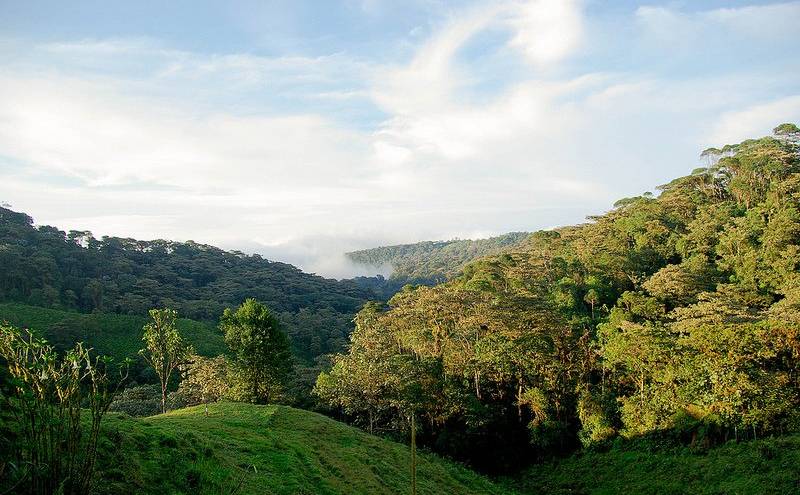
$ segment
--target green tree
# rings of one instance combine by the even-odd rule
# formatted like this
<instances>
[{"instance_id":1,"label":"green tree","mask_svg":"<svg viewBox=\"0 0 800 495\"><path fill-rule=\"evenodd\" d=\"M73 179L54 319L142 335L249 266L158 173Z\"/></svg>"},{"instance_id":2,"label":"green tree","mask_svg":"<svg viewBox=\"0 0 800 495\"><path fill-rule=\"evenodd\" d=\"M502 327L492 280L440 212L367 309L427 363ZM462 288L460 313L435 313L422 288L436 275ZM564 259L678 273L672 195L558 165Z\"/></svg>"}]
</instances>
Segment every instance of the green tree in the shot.
<instances>
[{"instance_id":1,"label":"green tree","mask_svg":"<svg viewBox=\"0 0 800 495\"><path fill-rule=\"evenodd\" d=\"M166 402L169 383L172 375L181 364L185 363L194 352L193 348L183 340L176 327L177 311L170 309L153 309L149 311L152 321L144 326L144 333L142 339L145 344L145 348L140 350L140 354L154 370L159 379L161 387L161 409L162 413L166 412Z\"/></svg>"},{"instance_id":2,"label":"green tree","mask_svg":"<svg viewBox=\"0 0 800 495\"><path fill-rule=\"evenodd\" d=\"M254 299L247 299L235 310L228 308L224 312L219 324L226 341L234 356L233 365L234 373L237 378L236 388L240 398L258 403L266 403L281 397L284 391L293 368L292 357L287 336L282 330L278 320L267 307Z\"/></svg>"},{"instance_id":3,"label":"green tree","mask_svg":"<svg viewBox=\"0 0 800 495\"><path fill-rule=\"evenodd\" d=\"M189 405L198 404L204 404L206 417L208 415L208 403L218 401L229 394L228 373L229 366L225 356L217 356L213 358L207 358L195 355L191 356L187 364L182 368L183 378L180 385L179 392L183 393Z\"/></svg>"}]
</instances>

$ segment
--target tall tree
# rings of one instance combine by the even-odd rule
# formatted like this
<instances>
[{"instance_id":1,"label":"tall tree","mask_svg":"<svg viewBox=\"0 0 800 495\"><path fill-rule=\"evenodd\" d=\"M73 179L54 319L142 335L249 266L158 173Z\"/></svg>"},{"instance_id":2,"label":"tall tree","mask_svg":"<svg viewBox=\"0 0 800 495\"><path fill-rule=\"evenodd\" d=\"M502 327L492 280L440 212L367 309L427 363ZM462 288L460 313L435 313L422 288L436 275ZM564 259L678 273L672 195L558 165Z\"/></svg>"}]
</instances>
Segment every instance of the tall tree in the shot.
<instances>
[{"instance_id":1,"label":"tall tree","mask_svg":"<svg viewBox=\"0 0 800 495\"><path fill-rule=\"evenodd\" d=\"M234 372L238 379L237 387L239 398L257 403L266 403L280 397L283 393L293 368L292 358L288 339L277 319L267 307L254 299L248 299L235 310L229 308L225 310L221 319L220 327L224 334L225 340L234 355Z\"/></svg>"},{"instance_id":2,"label":"tall tree","mask_svg":"<svg viewBox=\"0 0 800 495\"><path fill-rule=\"evenodd\" d=\"M193 348L183 340L176 327L177 311L170 309L151 309L150 315L153 321L144 326L144 334L142 339L145 343L145 348L140 350L140 354L154 370L159 379L161 387L161 409L162 413L166 412L166 401L168 386L172 375L181 364L185 363L194 352Z\"/></svg>"}]
</instances>

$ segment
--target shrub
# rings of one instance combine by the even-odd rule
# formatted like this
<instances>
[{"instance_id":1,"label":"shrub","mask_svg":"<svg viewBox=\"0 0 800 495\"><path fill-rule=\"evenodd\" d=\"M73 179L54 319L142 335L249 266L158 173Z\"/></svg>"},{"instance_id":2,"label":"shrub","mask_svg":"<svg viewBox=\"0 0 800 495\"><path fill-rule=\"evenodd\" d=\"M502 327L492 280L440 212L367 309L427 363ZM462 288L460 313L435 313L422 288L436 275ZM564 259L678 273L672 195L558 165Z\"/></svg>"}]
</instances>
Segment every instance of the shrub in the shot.
<instances>
[{"instance_id":1,"label":"shrub","mask_svg":"<svg viewBox=\"0 0 800 495\"><path fill-rule=\"evenodd\" d=\"M9 383L2 392L2 398L12 414L11 427L19 437L11 446L11 457L15 461L1 464L17 467L0 484L6 485L2 493L58 494L89 494L93 477L100 424L120 385L127 376L127 365L120 368L121 380L113 387L108 373L110 359L91 357L89 350L80 343L63 355L58 355L53 346L29 333L2 323L0 327L0 357L5 361L9 377ZM84 406L90 415L89 432L85 432L81 419Z\"/></svg>"},{"instance_id":2,"label":"shrub","mask_svg":"<svg viewBox=\"0 0 800 495\"><path fill-rule=\"evenodd\" d=\"M160 389L158 385L153 384L151 385L143 385L126 388L115 399L109 407L109 411L125 413L135 417L150 416L159 414L161 406L160 401Z\"/></svg>"}]
</instances>

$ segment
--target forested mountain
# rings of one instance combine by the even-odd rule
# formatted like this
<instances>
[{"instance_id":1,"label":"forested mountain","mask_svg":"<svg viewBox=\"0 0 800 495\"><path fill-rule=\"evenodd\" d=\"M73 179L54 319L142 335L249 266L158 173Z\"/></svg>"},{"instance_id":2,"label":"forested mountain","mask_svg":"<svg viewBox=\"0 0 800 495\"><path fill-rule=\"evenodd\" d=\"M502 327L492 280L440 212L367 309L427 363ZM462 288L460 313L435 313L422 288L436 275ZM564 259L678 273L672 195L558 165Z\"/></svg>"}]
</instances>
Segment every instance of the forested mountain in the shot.
<instances>
[{"instance_id":1,"label":"forested mountain","mask_svg":"<svg viewBox=\"0 0 800 495\"><path fill-rule=\"evenodd\" d=\"M688 443L701 448L729 439L757 438L798 428L800 405L800 133L794 124L777 126L775 135L703 152L710 164L658 188L662 192L620 200L610 212L590 218L587 224L534 234L514 250L469 263L458 278L436 287L410 287L394 296L387 305L370 304L358 314L349 353L337 356L332 370L319 376L316 393L346 415L371 429L404 428L410 415L419 417L420 440L435 449L487 469L501 470L585 446L603 445L616 438L651 437Z\"/></svg>"},{"instance_id":2,"label":"forested mountain","mask_svg":"<svg viewBox=\"0 0 800 495\"><path fill-rule=\"evenodd\" d=\"M82 231L63 232L52 226L34 226L31 216L0 207L0 301L12 301L50 308L73 309L83 312L103 312L146 316L148 310L157 307L175 308L182 317L216 323L224 308L236 306L247 297L257 298L278 313L289 334L297 354L308 360L325 353L341 350L347 340L353 315L367 299L382 298L381 280L337 281L306 273L291 265L267 260L259 256L227 251L194 242L146 241L114 237L94 238L90 232Z\"/></svg>"},{"instance_id":3,"label":"forested mountain","mask_svg":"<svg viewBox=\"0 0 800 495\"><path fill-rule=\"evenodd\" d=\"M481 257L487 256L518 245L528 237L530 233L520 232L513 232L490 238L473 240L425 241L419 243L388 246L350 252L346 255L356 263L379 267L388 265L392 267L391 279L400 283L440 283L455 275L469 262Z\"/></svg>"}]
</instances>

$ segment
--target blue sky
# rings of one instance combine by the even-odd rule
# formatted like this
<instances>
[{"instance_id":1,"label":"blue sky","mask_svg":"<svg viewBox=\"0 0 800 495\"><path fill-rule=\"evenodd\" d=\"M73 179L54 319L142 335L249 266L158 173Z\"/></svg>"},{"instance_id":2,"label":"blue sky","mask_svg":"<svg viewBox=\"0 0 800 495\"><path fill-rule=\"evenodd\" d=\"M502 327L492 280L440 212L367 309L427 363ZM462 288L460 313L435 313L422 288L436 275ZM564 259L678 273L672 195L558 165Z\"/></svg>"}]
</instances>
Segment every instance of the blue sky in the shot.
<instances>
[{"instance_id":1,"label":"blue sky","mask_svg":"<svg viewBox=\"0 0 800 495\"><path fill-rule=\"evenodd\" d=\"M348 1L212 2L75 2L0 2L0 200L32 215L38 223L128 237L187 239L264 254L331 277L355 274L340 254L347 250L416 240L482 236L575 223L609 208L615 199L647 191L696 167L701 149L767 134L776 123L800 120L800 52L797 48L800 2L670 2L517 0L478 2L352 0Z\"/></svg>"}]
</instances>

